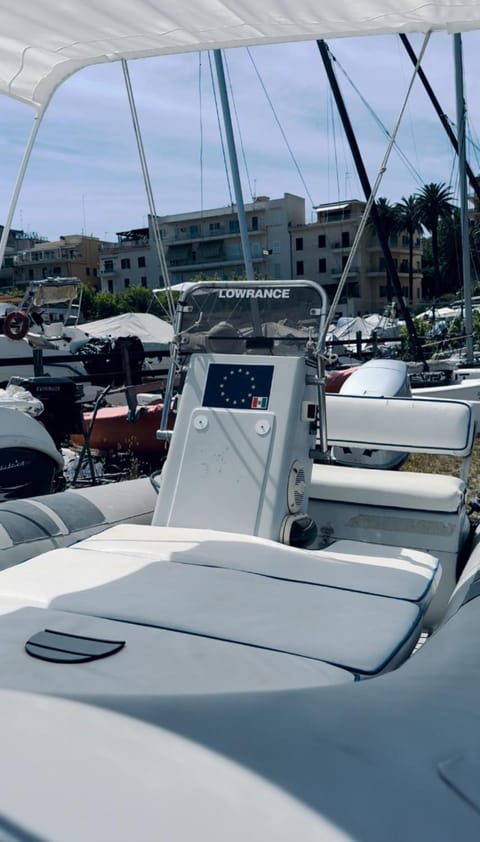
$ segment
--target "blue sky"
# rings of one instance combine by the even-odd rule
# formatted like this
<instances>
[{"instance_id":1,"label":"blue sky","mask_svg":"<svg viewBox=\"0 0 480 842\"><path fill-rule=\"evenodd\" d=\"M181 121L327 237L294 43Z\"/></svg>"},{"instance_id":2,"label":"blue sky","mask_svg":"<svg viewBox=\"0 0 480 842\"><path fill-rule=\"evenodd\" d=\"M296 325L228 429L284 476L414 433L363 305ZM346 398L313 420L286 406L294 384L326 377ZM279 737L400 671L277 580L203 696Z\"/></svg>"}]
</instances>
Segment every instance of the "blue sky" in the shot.
<instances>
[{"instance_id":1,"label":"blue sky","mask_svg":"<svg viewBox=\"0 0 480 842\"><path fill-rule=\"evenodd\" d=\"M44 117L12 225L54 239L61 234L83 233L115 240L115 232L145 225L148 209L121 66L117 63L88 68L69 79L56 93ZM305 197L308 221L312 205L363 196L339 121L316 44L311 42L227 51L224 59L233 96L232 113L238 138L238 152L245 202L255 195L280 196L289 191ZM129 68L158 214L179 213L231 204L220 139L208 55L191 54L132 62ZM386 136L376 120L393 129L413 68L398 37L331 40L328 44L339 65L337 74L372 184L385 152ZM396 202L431 181L443 181L457 191L457 168L453 150L418 80L399 135L398 144L407 161L394 150L378 194ZM0 102L0 223L5 218L16 175L35 112L5 97ZM433 34L422 65L449 118L456 124L455 88L453 66L453 39L445 34ZM465 90L468 108L469 163L480 174L480 105L477 80L480 74L480 32L463 35ZM419 51L423 36L411 36L411 44ZM349 83L349 77L361 93L368 107Z\"/></svg>"}]
</instances>

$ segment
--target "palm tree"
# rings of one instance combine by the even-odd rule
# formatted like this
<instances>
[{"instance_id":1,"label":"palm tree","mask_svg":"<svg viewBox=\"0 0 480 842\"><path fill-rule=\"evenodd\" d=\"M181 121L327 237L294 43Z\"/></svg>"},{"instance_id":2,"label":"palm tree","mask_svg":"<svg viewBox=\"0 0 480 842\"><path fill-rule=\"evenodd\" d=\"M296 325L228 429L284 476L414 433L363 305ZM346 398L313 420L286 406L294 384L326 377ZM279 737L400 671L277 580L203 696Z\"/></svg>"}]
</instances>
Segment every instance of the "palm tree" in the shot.
<instances>
[{"instance_id":1,"label":"palm tree","mask_svg":"<svg viewBox=\"0 0 480 842\"><path fill-rule=\"evenodd\" d=\"M432 255L434 270L434 298L437 296L440 284L440 268L439 253L438 230L440 220L450 217L453 212L454 208L452 201L452 195L448 187L443 183L430 183L423 187L417 198L417 204L419 215L419 221L431 234Z\"/></svg>"},{"instance_id":2,"label":"palm tree","mask_svg":"<svg viewBox=\"0 0 480 842\"><path fill-rule=\"evenodd\" d=\"M402 196L401 202L397 203L395 207L399 230L407 231L409 240L409 300L411 304L413 300L413 256L414 238L420 227L419 216L418 199L416 195L411 195L407 198Z\"/></svg>"},{"instance_id":3,"label":"palm tree","mask_svg":"<svg viewBox=\"0 0 480 842\"><path fill-rule=\"evenodd\" d=\"M384 231L385 237L389 240L392 234L396 233L398 230L398 222L395 207L385 198L381 197L375 201L378 220ZM387 270L387 297L389 303L392 299L392 279Z\"/></svg>"}]
</instances>

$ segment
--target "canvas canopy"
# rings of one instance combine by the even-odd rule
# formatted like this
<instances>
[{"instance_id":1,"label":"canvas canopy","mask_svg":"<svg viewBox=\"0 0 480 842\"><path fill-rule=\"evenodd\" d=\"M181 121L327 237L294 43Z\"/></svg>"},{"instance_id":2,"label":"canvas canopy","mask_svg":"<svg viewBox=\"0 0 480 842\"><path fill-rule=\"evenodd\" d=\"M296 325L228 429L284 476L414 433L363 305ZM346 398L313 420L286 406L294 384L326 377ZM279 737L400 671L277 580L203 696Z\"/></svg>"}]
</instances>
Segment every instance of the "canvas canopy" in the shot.
<instances>
[{"instance_id":1,"label":"canvas canopy","mask_svg":"<svg viewBox=\"0 0 480 842\"><path fill-rule=\"evenodd\" d=\"M270 43L404 32L425 32L429 30L444 30L455 32L478 28L480 24L480 0L339 0L298 0L288 3L283 0L195 0L127 0L59 0L0 0L1 39L0 44L0 92L41 109L46 106L56 88L68 77L85 66L98 63L176 53Z\"/></svg>"},{"instance_id":2,"label":"canvas canopy","mask_svg":"<svg viewBox=\"0 0 480 842\"><path fill-rule=\"evenodd\" d=\"M152 353L163 350L168 350L170 342L173 336L173 329L171 325L150 313L126 313L96 321L85 323L80 326L81 330L93 337L103 337L108 336L115 337L136 336L140 338L146 352L151 351Z\"/></svg>"}]
</instances>

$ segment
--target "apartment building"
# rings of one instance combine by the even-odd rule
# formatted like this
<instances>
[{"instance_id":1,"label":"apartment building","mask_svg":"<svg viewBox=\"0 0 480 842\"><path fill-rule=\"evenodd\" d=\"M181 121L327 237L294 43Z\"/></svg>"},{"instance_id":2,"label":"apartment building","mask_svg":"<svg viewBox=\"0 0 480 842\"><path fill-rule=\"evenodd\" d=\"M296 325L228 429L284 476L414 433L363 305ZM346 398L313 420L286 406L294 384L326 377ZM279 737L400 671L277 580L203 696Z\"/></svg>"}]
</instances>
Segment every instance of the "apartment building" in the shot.
<instances>
[{"instance_id":1,"label":"apartment building","mask_svg":"<svg viewBox=\"0 0 480 842\"><path fill-rule=\"evenodd\" d=\"M117 243L101 243L99 252L100 268L99 272L100 286L103 291L116 292L123 292L131 286L140 286L152 288L159 286L159 264L155 254L153 233L151 237L148 226L123 232L117 232Z\"/></svg>"},{"instance_id":2,"label":"apartment building","mask_svg":"<svg viewBox=\"0 0 480 842\"><path fill-rule=\"evenodd\" d=\"M171 285L200 278L214 278L229 279L245 275L239 223L235 207L230 206L203 211L157 217L157 225L165 253ZM305 199L288 193L281 198L258 197L251 203L245 205L248 235L254 271L257 278L292 278L291 227L303 224L305 220ZM149 216L149 227L118 233L118 243L102 245L100 252L100 270L101 288L112 292L122 291L130 286L141 285L151 288L163 287L164 282L155 246L153 220Z\"/></svg>"},{"instance_id":3,"label":"apartment building","mask_svg":"<svg viewBox=\"0 0 480 842\"><path fill-rule=\"evenodd\" d=\"M255 277L259 279L310 279L322 285L332 301L341 277L365 208L365 201L356 200L317 206L315 222L305 222L305 199L287 192L280 198L259 197L245 206L248 237ZM164 249L171 285L201 278L228 279L245 276L245 272L238 218L235 208L230 206L198 212L157 217L158 232ZM149 216L149 226L117 234L118 242L100 244L100 273L101 289L120 293L130 286L162 287L164 283L155 246L153 221ZM361 238L337 312L344 315L381 311L391 298L383 253L374 230L368 225ZM404 297L409 300L409 240L406 232L390 236L392 256L398 271ZM413 303L421 298L421 240L419 231L414 243Z\"/></svg>"},{"instance_id":4,"label":"apartment building","mask_svg":"<svg viewBox=\"0 0 480 842\"><path fill-rule=\"evenodd\" d=\"M19 268L15 265L15 255L22 251L32 248L37 243L44 242L46 238L40 238L38 234L30 233L26 233L22 230L10 229L7 240L4 257L0 271L0 288L3 289L15 288L21 285L23 274ZM4 226L0 226L0 238L3 234Z\"/></svg>"},{"instance_id":5,"label":"apartment building","mask_svg":"<svg viewBox=\"0 0 480 842\"><path fill-rule=\"evenodd\" d=\"M42 280L48 277L77 277L84 283L99 288L99 280L98 275L100 240L96 238L82 235L68 235L60 237L58 241L36 243L32 247L21 250L14 255L14 263L19 285L27 284L34 280Z\"/></svg>"},{"instance_id":6,"label":"apartment building","mask_svg":"<svg viewBox=\"0 0 480 842\"><path fill-rule=\"evenodd\" d=\"M321 205L315 208L317 220L291 229L293 265L293 277L314 280L323 286L330 300L334 297L367 203L358 199L344 202ZM372 225L367 224L353 259L343 293L336 311L342 315L355 316L359 314L382 311L392 297L393 290L389 291L384 254ZM390 235L389 245L398 274L404 299L409 303L409 237L405 231ZM411 303L419 301L422 295L421 250L421 235L420 230L414 239L413 264L413 297Z\"/></svg>"}]
</instances>

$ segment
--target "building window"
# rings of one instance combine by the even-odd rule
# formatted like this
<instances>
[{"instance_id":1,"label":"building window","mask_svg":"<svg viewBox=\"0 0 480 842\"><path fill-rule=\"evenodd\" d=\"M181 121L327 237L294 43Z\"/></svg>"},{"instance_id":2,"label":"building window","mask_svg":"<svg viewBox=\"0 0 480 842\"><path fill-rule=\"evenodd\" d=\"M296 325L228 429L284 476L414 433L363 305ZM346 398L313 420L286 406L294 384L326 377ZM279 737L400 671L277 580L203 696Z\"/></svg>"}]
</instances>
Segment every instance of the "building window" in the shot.
<instances>
[{"instance_id":1,"label":"building window","mask_svg":"<svg viewBox=\"0 0 480 842\"><path fill-rule=\"evenodd\" d=\"M138 257L138 266L139 268L147 266L146 265L146 260L145 256L142 256Z\"/></svg>"},{"instance_id":2,"label":"building window","mask_svg":"<svg viewBox=\"0 0 480 842\"><path fill-rule=\"evenodd\" d=\"M209 230L212 231L219 231L221 230L221 226L220 222L216 222L214 223L210 223L209 226Z\"/></svg>"},{"instance_id":3,"label":"building window","mask_svg":"<svg viewBox=\"0 0 480 842\"><path fill-rule=\"evenodd\" d=\"M257 231L259 226L258 222L259 224L258 216L252 216L251 221L251 227L252 231Z\"/></svg>"},{"instance_id":4,"label":"building window","mask_svg":"<svg viewBox=\"0 0 480 842\"><path fill-rule=\"evenodd\" d=\"M194 225L190 225L189 230L190 236L193 237L199 236L200 232L200 226L197 224L192 224Z\"/></svg>"},{"instance_id":5,"label":"building window","mask_svg":"<svg viewBox=\"0 0 480 842\"><path fill-rule=\"evenodd\" d=\"M318 236L318 248L325 248L326 246L326 236L325 234L321 234L319 235Z\"/></svg>"},{"instance_id":6,"label":"building window","mask_svg":"<svg viewBox=\"0 0 480 842\"><path fill-rule=\"evenodd\" d=\"M318 264L318 271L321 275L322 274L326 273L327 269L326 264L326 258L320 258Z\"/></svg>"},{"instance_id":7,"label":"building window","mask_svg":"<svg viewBox=\"0 0 480 842\"><path fill-rule=\"evenodd\" d=\"M239 221L240 220L237 219L233 220L229 220L229 233L238 233L239 231Z\"/></svg>"},{"instance_id":8,"label":"building window","mask_svg":"<svg viewBox=\"0 0 480 842\"><path fill-rule=\"evenodd\" d=\"M104 271L107 272L112 272L113 270L113 260L105 260L104 267Z\"/></svg>"},{"instance_id":9,"label":"building window","mask_svg":"<svg viewBox=\"0 0 480 842\"><path fill-rule=\"evenodd\" d=\"M299 275L303 276L304 272L304 261L300 260L296 262L296 274Z\"/></svg>"},{"instance_id":10,"label":"building window","mask_svg":"<svg viewBox=\"0 0 480 842\"><path fill-rule=\"evenodd\" d=\"M146 276L142 276L141 279L141 283L142 287L147 287L147 278Z\"/></svg>"},{"instance_id":11,"label":"building window","mask_svg":"<svg viewBox=\"0 0 480 842\"><path fill-rule=\"evenodd\" d=\"M61 267L59 266L57 266L53 268L53 275L56 276L60 276L61 274ZM88 275L88 270L87 273Z\"/></svg>"},{"instance_id":12,"label":"building window","mask_svg":"<svg viewBox=\"0 0 480 842\"><path fill-rule=\"evenodd\" d=\"M348 257L344 255L343 257L342 255L342 269L344 269L347 263Z\"/></svg>"},{"instance_id":13,"label":"building window","mask_svg":"<svg viewBox=\"0 0 480 842\"><path fill-rule=\"evenodd\" d=\"M297 237L295 241L295 247L296 251L302 251L303 249L303 237Z\"/></svg>"},{"instance_id":14,"label":"building window","mask_svg":"<svg viewBox=\"0 0 480 842\"><path fill-rule=\"evenodd\" d=\"M93 269L93 276L96 277L97 277L97 269L95 266Z\"/></svg>"},{"instance_id":15,"label":"building window","mask_svg":"<svg viewBox=\"0 0 480 842\"><path fill-rule=\"evenodd\" d=\"M90 268L88 267L87 266L85 270L86 272L86 276L89 277L90 275ZM54 271L56 271L55 269Z\"/></svg>"},{"instance_id":16,"label":"building window","mask_svg":"<svg viewBox=\"0 0 480 842\"><path fill-rule=\"evenodd\" d=\"M130 259L128 258L122 258L121 261L121 269L130 269Z\"/></svg>"},{"instance_id":17,"label":"building window","mask_svg":"<svg viewBox=\"0 0 480 842\"><path fill-rule=\"evenodd\" d=\"M124 281L124 288L126 289L130 287L130 280L129 278L125 278Z\"/></svg>"},{"instance_id":18,"label":"building window","mask_svg":"<svg viewBox=\"0 0 480 842\"><path fill-rule=\"evenodd\" d=\"M275 240L272 244L272 254L277 255L281 254L280 253L280 242L279 240Z\"/></svg>"},{"instance_id":19,"label":"building window","mask_svg":"<svg viewBox=\"0 0 480 842\"><path fill-rule=\"evenodd\" d=\"M113 282L110 278L107 283L108 288L108 292L113 293Z\"/></svg>"},{"instance_id":20,"label":"building window","mask_svg":"<svg viewBox=\"0 0 480 842\"><path fill-rule=\"evenodd\" d=\"M350 236L348 231L344 232L343 231L341 237L342 241L342 247L349 247L350 243Z\"/></svg>"}]
</instances>

